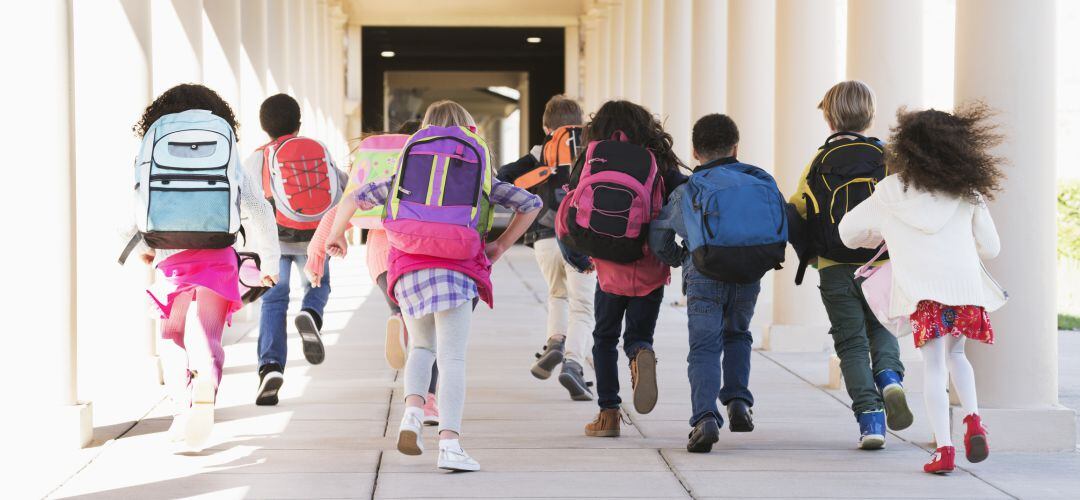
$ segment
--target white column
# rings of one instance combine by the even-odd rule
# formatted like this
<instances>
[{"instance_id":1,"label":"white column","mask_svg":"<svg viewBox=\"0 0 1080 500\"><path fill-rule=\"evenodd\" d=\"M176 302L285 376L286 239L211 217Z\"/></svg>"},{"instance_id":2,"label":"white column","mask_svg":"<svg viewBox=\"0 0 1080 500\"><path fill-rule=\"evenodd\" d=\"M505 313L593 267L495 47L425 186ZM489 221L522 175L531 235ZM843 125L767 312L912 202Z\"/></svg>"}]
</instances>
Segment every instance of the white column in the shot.
<instances>
[{"instance_id":1,"label":"white column","mask_svg":"<svg viewBox=\"0 0 1080 500\"><path fill-rule=\"evenodd\" d=\"M722 113L726 111L727 37L728 15L728 0L693 0L692 50L691 115L692 122L709 113ZM688 157L686 161L693 162Z\"/></svg>"},{"instance_id":2,"label":"white column","mask_svg":"<svg viewBox=\"0 0 1080 500\"><path fill-rule=\"evenodd\" d=\"M597 39L599 43L599 49L597 71L599 87L600 93L596 108L597 110L605 102L613 97L612 88L612 80L611 76L612 68L611 60L612 56L611 41L611 35L612 25L610 8L602 8L598 14L598 24Z\"/></svg>"},{"instance_id":3,"label":"white column","mask_svg":"<svg viewBox=\"0 0 1080 500\"><path fill-rule=\"evenodd\" d=\"M642 82L642 0L625 0L623 5L624 15L623 94L626 99L640 103Z\"/></svg>"},{"instance_id":4,"label":"white column","mask_svg":"<svg viewBox=\"0 0 1080 500\"><path fill-rule=\"evenodd\" d=\"M204 3L203 25L202 29L203 39L203 83L214 90L237 112L241 112L240 93L240 65L241 51L240 0L214 0Z\"/></svg>"},{"instance_id":5,"label":"white column","mask_svg":"<svg viewBox=\"0 0 1080 500\"><path fill-rule=\"evenodd\" d=\"M599 107L601 91L600 62L599 22L595 17L589 16L584 22L585 63L584 68L585 85L584 106L586 114L593 112Z\"/></svg>"},{"instance_id":6,"label":"white column","mask_svg":"<svg viewBox=\"0 0 1080 500\"><path fill-rule=\"evenodd\" d=\"M357 25L347 25L346 30L348 44L346 58L346 112L348 116L347 134L349 138L355 138L361 134L362 126L361 120L362 74L362 46L361 27Z\"/></svg>"},{"instance_id":7,"label":"white column","mask_svg":"<svg viewBox=\"0 0 1080 500\"><path fill-rule=\"evenodd\" d=\"M664 5L663 90L663 106L664 114L667 118L664 128L672 135L674 142L674 149L679 158L688 164L692 164L691 151L690 81L691 67L691 53L692 5L691 0L667 0Z\"/></svg>"},{"instance_id":8,"label":"white column","mask_svg":"<svg viewBox=\"0 0 1080 500\"><path fill-rule=\"evenodd\" d=\"M861 0L848 3L847 78L864 81L873 89L877 103L875 119L868 135L886 139L891 125L895 123L895 111L903 105L915 109L924 105L923 56L923 22L925 6L923 0L909 0L901 2L886 0Z\"/></svg>"},{"instance_id":9,"label":"white column","mask_svg":"<svg viewBox=\"0 0 1080 500\"><path fill-rule=\"evenodd\" d=\"M329 77L328 70L329 66L328 62L329 18L326 0L318 0L316 6L316 36L314 40L316 44L316 52L315 57L316 69L313 73L313 78L317 88L316 101L316 112L320 131L319 136L321 140L327 140L330 133L329 121L328 90Z\"/></svg>"},{"instance_id":10,"label":"white column","mask_svg":"<svg viewBox=\"0 0 1080 500\"><path fill-rule=\"evenodd\" d=\"M267 97L268 57L267 47L268 43L267 28L268 2L264 0L243 0L241 8L242 30L241 70L240 75L241 98L240 102L242 130L241 152L245 157L264 141L265 136L259 124L259 111L262 101Z\"/></svg>"},{"instance_id":11,"label":"white column","mask_svg":"<svg viewBox=\"0 0 1080 500\"><path fill-rule=\"evenodd\" d=\"M306 16L303 0L286 0L287 14L284 23L288 33L287 39L288 53L288 85L287 90L282 90L295 98L300 103L302 112L304 111L302 95L305 91L304 40L306 33L306 28L304 20ZM302 115L302 119L307 118Z\"/></svg>"},{"instance_id":12,"label":"white column","mask_svg":"<svg viewBox=\"0 0 1080 500\"><path fill-rule=\"evenodd\" d=\"M609 10L610 22L610 61L611 97L616 98L624 98L624 75L625 31L625 3L614 4Z\"/></svg>"},{"instance_id":13,"label":"white column","mask_svg":"<svg viewBox=\"0 0 1080 500\"><path fill-rule=\"evenodd\" d=\"M33 151L34 187L10 185L4 194L15 197L6 202L16 210L34 210L31 217L8 217L9 233L26 235L24 248L13 248L5 278L19 287L17 295L8 293L8 333L28 335L35 346L32 356L14 352L5 360L4 373L11 374L6 416L12 418L9 434L18 450L21 446L74 448L87 445L92 437L90 405L80 405L77 398L75 219L74 171L72 158L70 16L67 0L43 0L16 6L18 10L0 18L0 43L12 50L5 50L5 67L33 69L33 77L4 79L5 92L10 96L5 105L6 119L0 132L23 151Z\"/></svg>"},{"instance_id":14,"label":"white column","mask_svg":"<svg viewBox=\"0 0 1080 500\"><path fill-rule=\"evenodd\" d=\"M664 2L660 0L642 0L641 57L641 76L640 103L654 114L663 116L663 81L664 41ZM647 19L648 25L647 29L645 23Z\"/></svg>"},{"instance_id":15,"label":"white column","mask_svg":"<svg viewBox=\"0 0 1080 500\"><path fill-rule=\"evenodd\" d=\"M345 168L347 164L348 143L347 120L345 105L346 94L345 81L346 62L345 43L347 17L339 5L333 9L332 17L333 21L331 33L331 75L332 110L333 134L336 144L334 153L339 163L339 167Z\"/></svg>"},{"instance_id":16,"label":"white column","mask_svg":"<svg viewBox=\"0 0 1080 500\"><path fill-rule=\"evenodd\" d=\"M185 2L155 2L151 9L152 31L152 67L153 95L157 96L166 90L180 83L203 83L202 64L203 40L202 32L203 0L192 0Z\"/></svg>"},{"instance_id":17,"label":"white column","mask_svg":"<svg viewBox=\"0 0 1080 500\"><path fill-rule=\"evenodd\" d=\"M267 68L266 91L267 96L290 91L291 83L291 71L290 67L292 60L291 49L290 45L293 39L293 28L289 21L292 14L288 0L267 0L267 12L266 25Z\"/></svg>"},{"instance_id":18,"label":"white column","mask_svg":"<svg viewBox=\"0 0 1080 500\"><path fill-rule=\"evenodd\" d=\"M838 81L840 65L836 43L838 30L837 16L839 5L836 0L778 0L776 18L776 51L775 144L776 176L782 192L789 195L794 192L803 170L830 132L821 112L815 108L827 89ZM823 350L832 344L827 334L829 325L819 294L817 273L812 269L807 270L805 282L797 288L793 283L798 257L789 249L783 270L775 273L774 318L766 339L766 347L776 350Z\"/></svg>"},{"instance_id":19,"label":"white column","mask_svg":"<svg viewBox=\"0 0 1080 500\"><path fill-rule=\"evenodd\" d=\"M775 55L776 39L776 0L729 0L728 35L727 113L737 124L740 130L739 158L743 161L758 166L771 172L775 171L773 156L774 110L776 63ZM762 281L762 287L754 314L752 331L755 336L755 343L762 343L764 335L773 320L773 299L776 273L768 273ZM781 282L781 286L792 287L792 282ZM786 265L790 267L794 264L789 260Z\"/></svg>"},{"instance_id":20,"label":"white column","mask_svg":"<svg viewBox=\"0 0 1080 500\"><path fill-rule=\"evenodd\" d=\"M980 99L1001 112L997 119L1007 140L994 152L1010 160L1002 192L990 206L1003 244L1001 254L987 264L991 273L1011 293L1010 303L991 315L996 337L995 346L968 342L969 355L975 368L981 414L993 433L995 450L1073 450L1077 439L1074 412L1058 405L1058 339L1055 304L1055 2L958 1L957 10L955 103L960 104ZM960 411L954 412L954 434L963 433Z\"/></svg>"},{"instance_id":21,"label":"white column","mask_svg":"<svg viewBox=\"0 0 1080 500\"><path fill-rule=\"evenodd\" d=\"M583 91L581 85L581 59L580 55L581 45L581 25L573 25L564 27L564 57L565 61L564 78L564 94L576 100L580 103L583 98Z\"/></svg>"},{"instance_id":22,"label":"white column","mask_svg":"<svg viewBox=\"0 0 1080 500\"><path fill-rule=\"evenodd\" d=\"M72 4L73 57L75 152L76 211L80 214L106 214L110 216L80 217L77 222L78 296L78 325L81 339L80 390L89 399L100 400L102 394L114 394L121 390L133 393L157 387L159 367L156 351L156 333L146 307L145 289L152 274L151 269L134 258L124 267L114 264L118 255L116 239L106 236L115 234L119 217L130 217L132 198L132 158L140 141L132 134L117 131L128 131L152 99L150 67L151 0L134 1L108 0L94 3L76 2ZM123 68L123 78L101 68ZM109 284L109 293L102 293L102 283ZM102 169L101 165L116 166Z\"/></svg>"},{"instance_id":23,"label":"white column","mask_svg":"<svg viewBox=\"0 0 1080 500\"><path fill-rule=\"evenodd\" d=\"M317 68L317 21L316 0L298 0L302 10L303 37L300 42L301 54L301 77L303 81L302 92L295 96L300 101L302 109L302 115L301 134L310 136L318 137L321 131L318 126L317 99L318 94L316 74Z\"/></svg>"}]
</instances>

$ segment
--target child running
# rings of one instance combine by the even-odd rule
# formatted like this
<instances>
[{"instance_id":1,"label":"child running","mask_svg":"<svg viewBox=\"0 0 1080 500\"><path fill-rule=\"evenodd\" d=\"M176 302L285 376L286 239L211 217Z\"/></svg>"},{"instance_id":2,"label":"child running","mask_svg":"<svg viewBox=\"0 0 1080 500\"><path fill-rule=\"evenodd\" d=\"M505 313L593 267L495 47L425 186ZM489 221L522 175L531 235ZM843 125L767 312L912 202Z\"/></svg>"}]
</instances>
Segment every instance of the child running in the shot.
<instances>
[{"instance_id":1,"label":"child running","mask_svg":"<svg viewBox=\"0 0 1080 500\"><path fill-rule=\"evenodd\" d=\"M594 297L595 319L593 355L595 366L599 413L584 429L586 436L615 437L620 435L620 406L617 349L621 336L625 355L629 358L635 411L643 414L651 412L657 402L656 357L653 348L653 336L663 297L664 287L670 280L670 268L653 255L647 246L647 223L658 215L666 197L688 178L678 170L682 164L672 149L672 138L653 115L641 105L622 100L605 102L584 129L588 148L576 161L570 180L570 189L586 189L593 199L584 203L570 193L561 205L557 224L567 226L557 230L561 242L573 250L593 256L599 283ZM596 257L603 253L619 261Z\"/></svg>"},{"instance_id":2,"label":"child running","mask_svg":"<svg viewBox=\"0 0 1080 500\"><path fill-rule=\"evenodd\" d=\"M348 246L343 235L351 215L357 208L369 209L377 205L388 205L384 223L389 241L388 288L403 311L410 336L410 350L405 369L405 411L399 429L397 449L407 455L422 455L423 408L429 387L432 365L437 357L441 375L437 394L441 405L438 468L455 471L479 471L480 465L464 450L459 442L465 394L465 358L474 301L478 299L492 305L491 265L530 227L543 203L539 197L512 185L491 179L490 154L484 141L475 133L475 121L465 108L453 101L439 101L428 106L420 129L403 149L398 171L392 179L366 185L342 202L326 246L331 256L344 256ZM517 212L502 235L493 242L482 244L482 237L490 224L493 203Z\"/></svg>"},{"instance_id":3,"label":"child running","mask_svg":"<svg viewBox=\"0 0 1080 500\"><path fill-rule=\"evenodd\" d=\"M238 256L232 247L192 249L154 249L160 242L148 242L147 238L155 233L150 226L208 226L211 221L213 203L198 193L225 194L238 186L241 215L246 217L247 238L264 263L277 263L280 255L273 209L263 195L259 180L243 173L236 156L235 137L236 122L232 109L216 92L202 85L182 84L165 91L146 110L134 129L139 137L161 139L167 134L177 139L158 141L146 145L137 168L148 168L149 190L176 203L177 211L155 206L153 198L147 201L148 223L137 224L143 238L135 248L142 261L157 268L157 282L148 292L161 317L161 337L167 341L162 351L166 381L179 411L170 430L175 440L184 440L190 449L201 450L209 437L214 421L214 404L224 362L224 352L221 342L223 329L242 304L238 284ZM221 142L206 142L202 139L188 139L197 135L205 139L208 128L216 128L221 123ZM263 270L262 286L274 286L278 274ZM206 181L202 174L184 172L222 170L226 174ZM235 186L219 187L222 180ZM195 315L187 316L193 302ZM136 226L128 234L136 235Z\"/></svg>"},{"instance_id":4,"label":"child running","mask_svg":"<svg viewBox=\"0 0 1080 500\"><path fill-rule=\"evenodd\" d=\"M831 325L829 330L860 433L858 446L865 451L885 448L887 429L901 430L910 426L913 420L902 384L904 371L896 338L874 317L854 277L855 270L874 256L874 250L849 250L839 239L837 227L849 211L869 197L875 184L887 174L882 145L877 139L860 135L872 125L875 111L875 98L871 88L862 82L853 80L839 83L828 90L818 106L832 132L801 176L797 190L790 200L798 214L793 223L806 226L812 251L801 256L795 284L800 283L807 264L815 258L820 280L820 295Z\"/></svg>"},{"instance_id":5,"label":"child running","mask_svg":"<svg viewBox=\"0 0 1080 500\"><path fill-rule=\"evenodd\" d=\"M987 433L979 414L973 369L965 354L966 339L992 344L995 336L987 314L1005 304L1008 295L988 274L980 259L996 257L1001 243L986 203L1000 188L1002 159L992 155L991 149L1003 140L989 121L992 111L982 103L960 106L954 113L932 110L898 113L898 123L892 134L886 161L894 173L880 182L874 195L847 215L839 226L842 239L850 247L874 248L886 242L893 266L890 317L910 317L914 341L925 359L925 400L937 447L930 462L924 465L924 472L942 474L955 470L955 449L951 440L948 383L950 374L964 413L966 458L973 463L985 460L989 453Z\"/></svg>"},{"instance_id":6,"label":"child running","mask_svg":"<svg viewBox=\"0 0 1080 500\"><path fill-rule=\"evenodd\" d=\"M594 325L593 308L596 280L591 271L580 272L564 259L555 236L555 214L565 193L562 188L568 181L570 168L580 145L583 111L577 102L563 95L555 95L546 103L542 121L547 140L518 160L501 167L498 172L499 179L527 188L544 199L544 209L524 237L524 244L533 247L536 260L548 287L547 312L547 343L529 370L537 378L546 380L561 363L558 379L574 400L587 401L594 399L585 375L586 359L591 356L591 336ZM539 180L530 180L539 172L546 174Z\"/></svg>"}]
</instances>

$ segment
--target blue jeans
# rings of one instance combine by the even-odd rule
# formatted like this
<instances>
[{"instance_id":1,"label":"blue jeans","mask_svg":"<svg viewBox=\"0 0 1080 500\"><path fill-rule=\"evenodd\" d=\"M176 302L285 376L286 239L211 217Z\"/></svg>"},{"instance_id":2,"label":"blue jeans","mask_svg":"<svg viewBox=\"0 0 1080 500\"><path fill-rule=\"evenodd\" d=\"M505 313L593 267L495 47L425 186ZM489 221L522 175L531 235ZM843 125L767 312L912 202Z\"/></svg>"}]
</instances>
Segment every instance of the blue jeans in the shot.
<instances>
[{"instance_id":1,"label":"blue jeans","mask_svg":"<svg viewBox=\"0 0 1080 500\"><path fill-rule=\"evenodd\" d=\"M749 388L750 359L753 339L749 329L761 283L739 284L717 281L701 274L690 264L683 269L688 301L689 344L688 365L688 377L691 385L692 415L689 425L693 426L703 418L712 415L720 425L723 421L716 402L718 398L725 405L735 399L742 399L752 406L753 398Z\"/></svg>"},{"instance_id":2,"label":"blue jeans","mask_svg":"<svg viewBox=\"0 0 1080 500\"><path fill-rule=\"evenodd\" d=\"M606 293L597 285L594 300L595 327L593 333L594 345L592 350L595 370L599 406L603 409L618 408L622 402L619 396L618 363L618 342L622 336L624 352L632 360L642 348L652 349L655 327L662 301L664 290L662 286L644 297L631 297ZM622 327L625 316L625 332Z\"/></svg>"},{"instance_id":3,"label":"blue jeans","mask_svg":"<svg viewBox=\"0 0 1080 500\"><path fill-rule=\"evenodd\" d=\"M282 255L279 264L279 282L262 296L258 353L260 367L272 363L284 368L287 356L287 312L289 304L291 266L295 263L304 289L304 294L301 308L315 314L317 324L321 324L322 316L330 294L329 259L326 260L321 286L315 289L302 271L308 260L305 255Z\"/></svg>"}]
</instances>

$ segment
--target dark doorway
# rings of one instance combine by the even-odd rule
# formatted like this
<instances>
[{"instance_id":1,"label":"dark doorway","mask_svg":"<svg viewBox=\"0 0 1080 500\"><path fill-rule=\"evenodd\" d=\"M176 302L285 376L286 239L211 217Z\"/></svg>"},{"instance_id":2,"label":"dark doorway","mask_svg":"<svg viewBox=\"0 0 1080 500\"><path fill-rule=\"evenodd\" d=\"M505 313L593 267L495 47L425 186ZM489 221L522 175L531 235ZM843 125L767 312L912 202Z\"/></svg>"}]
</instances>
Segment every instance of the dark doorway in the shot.
<instances>
[{"instance_id":1,"label":"dark doorway","mask_svg":"<svg viewBox=\"0 0 1080 500\"><path fill-rule=\"evenodd\" d=\"M527 74L529 107L525 119L529 125L529 144L540 144L545 136L540 126L544 103L553 95L564 92L564 28L463 28L441 27L363 27L362 32L362 122L365 131L381 130L384 126L384 111L386 91L386 73L401 71L476 71L521 72ZM530 43L527 38L540 38L540 43ZM384 57L385 52L393 52L393 57Z\"/></svg>"}]
</instances>

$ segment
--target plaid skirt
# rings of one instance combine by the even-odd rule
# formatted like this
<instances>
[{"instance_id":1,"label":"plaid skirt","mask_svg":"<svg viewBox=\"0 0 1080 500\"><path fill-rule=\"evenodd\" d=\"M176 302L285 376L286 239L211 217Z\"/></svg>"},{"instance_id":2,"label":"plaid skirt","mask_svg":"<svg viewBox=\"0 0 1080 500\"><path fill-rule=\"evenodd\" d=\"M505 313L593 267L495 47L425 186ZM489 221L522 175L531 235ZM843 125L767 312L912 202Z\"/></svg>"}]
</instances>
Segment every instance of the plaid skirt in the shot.
<instances>
[{"instance_id":1,"label":"plaid skirt","mask_svg":"<svg viewBox=\"0 0 1080 500\"><path fill-rule=\"evenodd\" d=\"M910 316L910 320L915 346L920 347L930 340L947 335L958 337L963 336L970 339L990 344L994 343L994 335L988 314L983 307L970 305L960 306L949 306L930 300L923 300L918 303L916 311Z\"/></svg>"}]
</instances>

